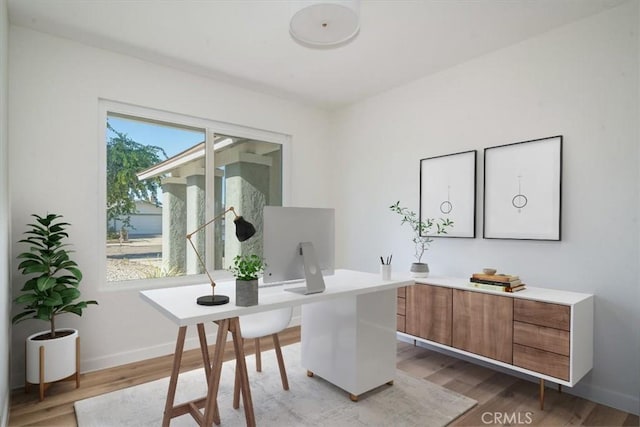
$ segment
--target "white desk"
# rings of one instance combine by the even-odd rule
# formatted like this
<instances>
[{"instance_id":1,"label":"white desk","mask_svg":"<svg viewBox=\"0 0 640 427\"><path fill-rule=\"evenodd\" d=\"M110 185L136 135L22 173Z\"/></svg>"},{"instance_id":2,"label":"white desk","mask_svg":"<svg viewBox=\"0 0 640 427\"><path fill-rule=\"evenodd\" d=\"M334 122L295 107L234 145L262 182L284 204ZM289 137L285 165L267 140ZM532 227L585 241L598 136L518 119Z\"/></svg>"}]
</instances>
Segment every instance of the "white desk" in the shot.
<instances>
[{"instance_id":1,"label":"white desk","mask_svg":"<svg viewBox=\"0 0 640 427\"><path fill-rule=\"evenodd\" d=\"M179 326L173 365L162 426L168 426L171 418L190 413L200 425L207 426L220 423L216 399L219 385L223 353L228 331L232 333L247 425L256 425L241 340L238 316L289 306L302 305L302 364L310 374L314 373L349 392L354 401L360 393L393 381L395 370L396 288L413 284L413 279L382 281L380 275L346 270L337 270L335 275L325 277L326 292L306 296L284 291L288 287L296 287L300 284L260 288L259 304L251 307L239 307L235 305L235 281L217 283L216 293L230 296L229 304L218 306L200 306L195 303L197 297L212 292L208 284L141 291L140 296ZM187 327L197 325L208 384L207 397L174 406L174 397ZM213 360L210 364L203 324L210 321L218 323L218 332ZM204 407L204 414L199 411Z\"/></svg>"}]
</instances>

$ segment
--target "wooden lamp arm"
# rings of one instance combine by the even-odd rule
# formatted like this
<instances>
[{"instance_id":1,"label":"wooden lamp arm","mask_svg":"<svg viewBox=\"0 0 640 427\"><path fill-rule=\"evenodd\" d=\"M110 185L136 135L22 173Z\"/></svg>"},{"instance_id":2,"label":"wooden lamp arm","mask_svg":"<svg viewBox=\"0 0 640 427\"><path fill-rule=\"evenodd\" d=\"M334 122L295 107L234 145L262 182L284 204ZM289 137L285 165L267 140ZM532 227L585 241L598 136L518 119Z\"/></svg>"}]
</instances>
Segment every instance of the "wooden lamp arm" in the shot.
<instances>
[{"instance_id":1,"label":"wooden lamp arm","mask_svg":"<svg viewBox=\"0 0 640 427\"><path fill-rule=\"evenodd\" d=\"M190 240L191 242L191 237L198 232L216 220L222 217L227 213L230 211L234 213L235 218L239 217L238 216L233 206L227 209L223 212L207 222L203 224L194 231L186 235L186 238Z\"/></svg>"},{"instance_id":2,"label":"wooden lamp arm","mask_svg":"<svg viewBox=\"0 0 640 427\"><path fill-rule=\"evenodd\" d=\"M186 237L194 251L201 266L204 270L211 284L212 288L215 288L215 283L209 272L203 259L201 255L197 249L192 241L192 236L200 231L206 227L210 224L219 219L231 211L237 219L238 217L234 207L230 207L223 212L207 222L203 224L194 231L186 235Z\"/></svg>"}]
</instances>

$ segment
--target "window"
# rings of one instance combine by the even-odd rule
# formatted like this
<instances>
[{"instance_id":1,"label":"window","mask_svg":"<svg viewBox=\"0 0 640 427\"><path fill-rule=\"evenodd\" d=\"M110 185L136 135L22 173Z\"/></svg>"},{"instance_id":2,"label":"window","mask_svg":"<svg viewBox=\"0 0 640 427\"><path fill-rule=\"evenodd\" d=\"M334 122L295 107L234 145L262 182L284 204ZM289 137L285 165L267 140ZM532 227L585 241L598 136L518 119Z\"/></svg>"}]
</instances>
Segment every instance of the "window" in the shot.
<instances>
[{"instance_id":1,"label":"window","mask_svg":"<svg viewBox=\"0 0 640 427\"><path fill-rule=\"evenodd\" d=\"M247 253L262 255L262 208L266 205L283 205L283 144L288 138L284 135L202 120L193 119L188 125L180 121L164 121L165 117L153 118L153 114L137 115L105 108L106 168L105 210L106 228L106 281L110 283L151 283L156 285L162 280L175 283L176 278L199 277L204 271L185 236L231 206L255 226L257 231L253 238L241 243L236 240L231 213L193 235L192 240L211 272L228 268L235 255Z\"/></svg>"}]
</instances>

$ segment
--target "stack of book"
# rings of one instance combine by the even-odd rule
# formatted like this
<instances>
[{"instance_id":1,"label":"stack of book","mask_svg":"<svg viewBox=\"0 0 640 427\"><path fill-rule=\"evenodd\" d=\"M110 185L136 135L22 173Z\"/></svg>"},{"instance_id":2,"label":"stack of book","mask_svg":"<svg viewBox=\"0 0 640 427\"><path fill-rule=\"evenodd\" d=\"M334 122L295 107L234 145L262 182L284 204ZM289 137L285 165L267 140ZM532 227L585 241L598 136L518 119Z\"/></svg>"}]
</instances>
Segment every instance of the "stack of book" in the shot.
<instances>
[{"instance_id":1,"label":"stack of book","mask_svg":"<svg viewBox=\"0 0 640 427\"><path fill-rule=\"evenodd\" d=\"M502 292L516 292L525 289L525 284L520 281L519 276L502 274L490 275L479 273L473 273L470 279L470 285L477 288Z\"/></svg>"}]
</instances>

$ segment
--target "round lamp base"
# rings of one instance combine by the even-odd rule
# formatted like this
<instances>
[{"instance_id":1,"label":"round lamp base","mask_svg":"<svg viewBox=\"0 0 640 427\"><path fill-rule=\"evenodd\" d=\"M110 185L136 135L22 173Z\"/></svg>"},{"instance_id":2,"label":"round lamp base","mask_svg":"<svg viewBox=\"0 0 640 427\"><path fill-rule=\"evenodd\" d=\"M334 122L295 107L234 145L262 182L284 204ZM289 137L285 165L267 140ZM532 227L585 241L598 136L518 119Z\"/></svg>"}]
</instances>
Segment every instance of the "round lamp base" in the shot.
<instances>
[{"instance_id":1,"label":"round lamp base","mask_svg":"<svg viewBox=\"0 0 640 427\"><path fill-rule=\"evenodd\" d=\"M202 296L197 298L197 304L206 306L221 305L229 303L229 297L222 295L208 295Z\"/></svg>"}]
</instances>

